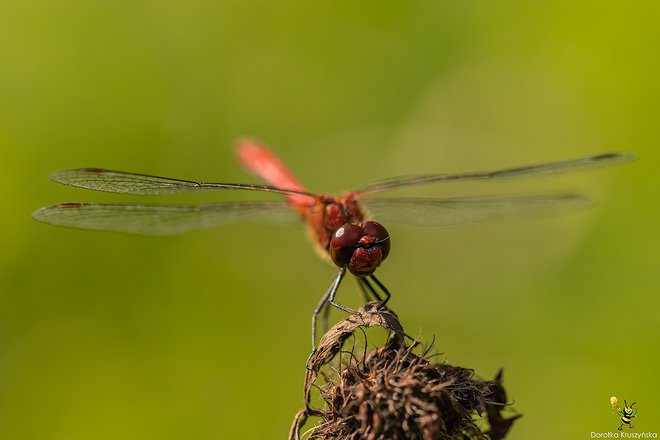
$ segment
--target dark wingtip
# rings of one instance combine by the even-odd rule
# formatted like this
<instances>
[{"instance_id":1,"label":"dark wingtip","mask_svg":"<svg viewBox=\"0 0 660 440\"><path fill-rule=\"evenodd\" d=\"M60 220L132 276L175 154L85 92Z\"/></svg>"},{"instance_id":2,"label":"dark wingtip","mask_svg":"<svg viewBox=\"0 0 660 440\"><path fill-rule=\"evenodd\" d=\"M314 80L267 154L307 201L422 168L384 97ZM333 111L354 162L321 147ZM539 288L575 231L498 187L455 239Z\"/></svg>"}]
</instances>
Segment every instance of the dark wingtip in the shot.
<instances>
[{"instance_id":1,"label":"dark wingtip","mask_svg":"<svg viewBox=\"0 0 660 440\"><path fill-rule=\"evenodd\" d=\"M593 207L597 204L597 200L593 197L587 194L581 192L568 190L570 191L559 193L557 195L568 202L574 202L582 207L587 208Z\"/></svg>"},{"instance_id":2,"label":"dark wingtip","mask_svg":"<svg viewBox=\"0 0 660 440\"><path fill-rule=\"evenodd\" d=\"M622 164L632 162L637 160L639 156L635 153L627 152L613 152L611 153L607 153L596 156L593 158L595 161L606 160L615 160Z\"/></svg>"}]
</instances>

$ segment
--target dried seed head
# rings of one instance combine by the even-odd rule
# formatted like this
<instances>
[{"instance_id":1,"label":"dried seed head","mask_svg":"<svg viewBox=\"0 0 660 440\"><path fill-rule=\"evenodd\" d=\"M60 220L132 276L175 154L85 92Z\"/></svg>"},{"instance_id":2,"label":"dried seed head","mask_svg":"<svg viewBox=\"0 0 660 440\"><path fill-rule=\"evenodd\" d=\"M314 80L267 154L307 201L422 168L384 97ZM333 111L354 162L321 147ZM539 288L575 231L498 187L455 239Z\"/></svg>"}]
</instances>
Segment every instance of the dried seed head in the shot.
<instances>
[{"instance_id":1,"label":"dried seed head","mask_svg":"<svg viewBox=\"0 0 660 440\"><path fill-rule=\"evenodd\" d=\"M501 381L502 370L492 382L473 378L473 370L444 364L433 364L414 353L413 349L421 346L418 340L406 346L402 328L395 314L388 310L377 311L375 301L360 309L361 316L355 315L337 324L322 339L315 355L311 358L305 384L305 408L297 414L289 439L300 440L300 430L308 416L320 416L322 422L306 433L305 439L370 440L502 439L516 417L505 419L499 414L507 400ZM345 340L360 326L368 327L379 325L393 332L389 342L361 357L351 355L346 362L340 362L335 380L324 374L325 385L318 387L326 406L322 409L310 405L310 392L322 366L329 363L341 349ZM490 431L483 432L473 419L487 412Z\"/></svg>"}]
</instances>

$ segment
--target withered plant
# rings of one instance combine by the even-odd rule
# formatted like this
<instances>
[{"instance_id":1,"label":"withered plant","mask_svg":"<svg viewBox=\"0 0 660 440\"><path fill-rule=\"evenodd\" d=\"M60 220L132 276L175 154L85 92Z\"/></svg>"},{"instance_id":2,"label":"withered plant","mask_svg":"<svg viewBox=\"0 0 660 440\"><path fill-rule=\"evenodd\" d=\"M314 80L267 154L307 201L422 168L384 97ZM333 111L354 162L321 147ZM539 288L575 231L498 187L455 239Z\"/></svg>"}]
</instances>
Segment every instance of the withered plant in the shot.
<instances>
[{"instance_id":1,"label":"withered plant","mask_svg":"<svg viewBox=\"0 0 660 440\"><path fill-rule=\"evenodd\" d=\"M378 302L370 302L359 309L360 315L353 315L337 324L324 335L317 350L308 361L304 390L305 408L297 413L288 439L361 440L404 440L485 439L498 440L504 437L518 415L505 419L500 412L508 405L502 382L502 369L491 382L474 378L473 370L444 363L433 363L428 360L429 349L424 349L418 338L407 345L403 329L396 315L390 310L377 310ZM355 346L346 352L343 348L359 328L381 326L391 332L388 343L373 350L355 354ZM311 388L317 388L324 403L323 409L311 405ZM301 436L301 430L310 416L320 417L320 422ZM489 427L482 429L475 420L486 413ZM320 375L325 382L321 385L315 384ZM330 373L320 371L326 365L330 366Z\"/></svg>"}]
</instances>

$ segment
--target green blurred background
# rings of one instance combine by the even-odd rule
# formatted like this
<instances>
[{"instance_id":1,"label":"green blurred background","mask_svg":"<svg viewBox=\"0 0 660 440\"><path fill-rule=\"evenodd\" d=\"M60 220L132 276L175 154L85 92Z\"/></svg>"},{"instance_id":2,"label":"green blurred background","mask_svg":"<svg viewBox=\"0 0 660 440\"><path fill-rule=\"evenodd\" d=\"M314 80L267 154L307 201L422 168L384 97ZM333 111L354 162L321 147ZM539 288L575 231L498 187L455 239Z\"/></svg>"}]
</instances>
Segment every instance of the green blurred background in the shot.
<instances>
[{"instance_id":1,"label":"green blurred background","mask_svg":"<svg viewBox=\"0 0 660 440\"><path fill-rule=\"evenodd\" d=\"M472 368L488 379L506 365L505 384L522 418L515 425L508 439L590 438L590 432L617 431L618 419L609 408L610 395L638 403L637 431L658 432L657 368L659 339L659 97L660 6L658 2L390 1L63 1L0 0L0 139L3 236L0 257L0 439L285 439L294 414L301 406L312 310L330 282L335 270L316 257L302 228L241 224L169 238L155 238L57 228L31 220L30 213L39 207L65 201L130 202L138 198L80 190L47 181L50 171L80 167L99 167L204 181L255 182L236 165L231 147L238 136L253 135L269 144L311 190L338 193L369 181L401 174L481 170L571 158L611 151L637 151L640 161L624 167L531 182L441 185L398 191L392 195L448 196L569 189L582 189L600 200L595 209L559 218L441 230L389 225L394 251L378 272L408 333L437 337L436 347L453 363ZM227 193L152 198L148 201L278 200L277 196ZM359 305L355 282L348 278L337 296L346 306Z\"/></svg>"}]
</instances>

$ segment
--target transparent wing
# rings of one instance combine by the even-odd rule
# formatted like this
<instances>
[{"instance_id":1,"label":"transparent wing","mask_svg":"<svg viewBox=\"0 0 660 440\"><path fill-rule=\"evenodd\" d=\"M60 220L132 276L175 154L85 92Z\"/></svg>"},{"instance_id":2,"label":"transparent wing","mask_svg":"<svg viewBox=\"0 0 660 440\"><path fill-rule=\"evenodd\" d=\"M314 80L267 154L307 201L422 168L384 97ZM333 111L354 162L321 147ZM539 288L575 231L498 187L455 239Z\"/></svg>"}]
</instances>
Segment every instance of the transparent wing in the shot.
<instances>
[{"instance_id":1,"label":"transparent wing","mask_svg":"<svg viewBox=\"0 0 660 440\"><path fill-rule=\"evenodd\" d=\"M54 225L85 229L123 232L132 234L155 235L176 235L195 230L242 221L266 221L272 223L287 223L300 221L299 216L287 203L241 202L233 203L194 205L152 204L107 204L85 203L65 203L42 208L32 213L32 217L36 220Z\"/></svg>"},{"instance_id":2,"label":"transparent wing","mask_svg":"<svg viewBox=\"0 0 660 440\"><path fill-rule=\"evenodd\" d=\"M403 176L377 181L358 188L351 192L357 196L361 196L394 189L405 186L462 180L483 180L514 179L561 175L563 174L622 165L636 160L637 156L632 153L609 153L600 155L564 161L492 171L451 174L432 174Z\"/></svg>"},{"instance_id":3,"label":"transparent wing","mask_svg":"<svg viewBox=\"0 0 660 440\"><path fill-rule=\"evenodd\" d=\"M54 172L48 176L53 181L66 185L87 189L107 192L138 195L154 195L184 193L213 190L226 189L252 190L313 197L313 194L300 191L290 190L275 187L260 185L221 183L206 183L160 177L148 175L121 172L95 168L81 168Z\"/></svg>"},{"instance_id":4,"label":"transparent wing","mask_svg":"<svg viewBox=\"0 0 660 440\"><path fill-rule=\"evenodd\" d=\"M387 223L403 223L414 226L451 226L499 221L539 218L572 212L586 208L594 204L591 198L581 194L536 194L532 195L516 195L500 196L453 198L384 198L361 200L376 221Z\"/></svg>"}]
</instances>

